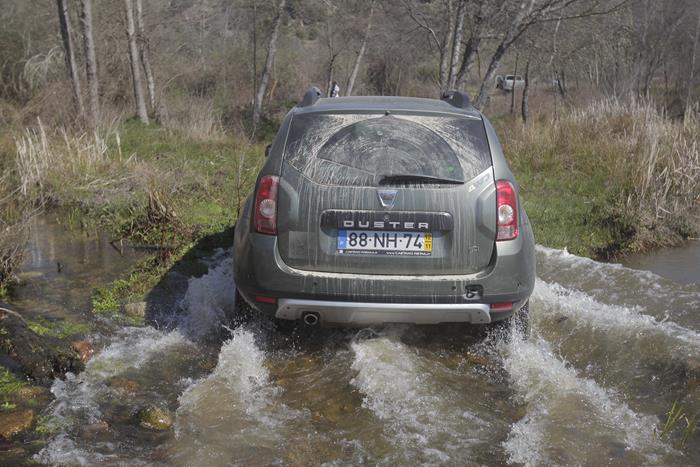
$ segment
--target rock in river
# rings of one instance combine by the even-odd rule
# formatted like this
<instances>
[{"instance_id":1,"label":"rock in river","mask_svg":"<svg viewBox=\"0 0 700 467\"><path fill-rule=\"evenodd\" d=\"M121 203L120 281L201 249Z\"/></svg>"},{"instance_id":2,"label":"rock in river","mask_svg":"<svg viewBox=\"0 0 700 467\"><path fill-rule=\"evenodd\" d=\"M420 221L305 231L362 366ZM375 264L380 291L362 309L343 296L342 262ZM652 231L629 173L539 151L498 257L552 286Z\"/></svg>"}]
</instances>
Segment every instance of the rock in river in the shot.
<instances>
[{"instance_id":1,"label":"rock in river","mask_svg":"<svg viewBox=\"0 0 700 467\"><path fill-rule=\"evenodd\" d=\"M76 341L71 344L71 348L79 355L80 359L83 363L87 363L91 359L95 352L93 345L89 342L85 340Z\"/></svg>"},{"instance_id":2,"label":"rock in river","mask_svg":"<svg viewBox=\"0 0 700 467\"><path fill-rule=\"evenodd\" d=\"M76 373L82 370L84 365L77 352L73 350L67 342L48 336L41 336L30 329L22 316L4 303L0 303L0 351L12 360L21 368L22 372L36 382L42 384L51 384L54 378L61 376L68 371Z\"/></svg>"},{"instance_id":3,"label":"rock in river","mask_svg":"<svg viewBox=\"0 0 700 467\"><path fill-rule=\"evenodd\" d=\"M144 428L156 431L162 431L170 429L173 423L172 417L168 410L155 406L147 406L139 411L136 416L136 418L140 426Z\"/></svg>"},{"instance_id":4,"label":"rock in river","mask_svg":"<svg viewBox=\"0 0 700 467\"><path fill-rule=\"evenodd\" d=\"M0 438L9 438L29 428L33 422L34 414L33 410L15 410L17 411L5 412L0 412Z\"/></svg>"}]
</instances>

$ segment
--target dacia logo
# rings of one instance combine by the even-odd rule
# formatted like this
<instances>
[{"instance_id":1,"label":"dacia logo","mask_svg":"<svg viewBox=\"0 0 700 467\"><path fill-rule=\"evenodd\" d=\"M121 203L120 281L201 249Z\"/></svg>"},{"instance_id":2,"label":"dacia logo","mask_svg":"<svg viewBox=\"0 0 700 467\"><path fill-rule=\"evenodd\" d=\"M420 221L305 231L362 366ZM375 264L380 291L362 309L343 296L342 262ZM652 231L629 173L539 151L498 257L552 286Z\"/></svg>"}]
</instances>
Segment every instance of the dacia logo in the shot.
<instances>
[{"instance_id":1,"label":"dacia logo","mask_svg":"<svg viewBox=\"0 0 700 467\"><path fill-rule=\"evenodd\" d=\"M377 190L379 200L382 206L386 209L391 209L393 208L397 192L397 190Z\"/></svg>"}]
</instances>

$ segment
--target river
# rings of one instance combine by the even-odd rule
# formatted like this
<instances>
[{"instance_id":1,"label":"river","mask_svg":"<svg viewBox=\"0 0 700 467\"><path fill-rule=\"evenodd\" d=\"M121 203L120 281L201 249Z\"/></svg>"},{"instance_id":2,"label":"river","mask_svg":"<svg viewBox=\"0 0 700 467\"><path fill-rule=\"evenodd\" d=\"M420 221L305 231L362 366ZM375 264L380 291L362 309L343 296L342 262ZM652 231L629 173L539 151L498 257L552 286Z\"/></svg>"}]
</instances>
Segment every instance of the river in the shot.
<instances>
[{"instance_id":1,"label":"river","mask_svg":"<svg viewBox=\"0 0 700 467\"><path fill-rule=\"evenodd\" d=\"M390 326L379 329L300 331L292 336L277 332L268 320L255 320L230 331L226 340L210 338L221 331L225 314L233 308L232 261L229 251L219 250L205 259L208 273L188 279L171 312L173 325L165 327L125 327L91 336L100 350L80 375L56 381L51 389L56 399L45 412L56 430L33 460L46 464L167 465L493 465L514 464L537 465L569 464L586 465L700 465L700 435L690 433L683 444L684 423L681 419L666 437L659 433L675 400L682 404L689 418L700 411L700 292L697 242L681 255L687 272L683 281L657 266L669 259L663 255L651 263L608 264L537 246L538 278L530 306L531 330L527 336L510 329L500 334L463 326ZM152 433L134 423L134 414L147 404L161 406L173 413L173 429Z\"/></svg>"}]
</instances>

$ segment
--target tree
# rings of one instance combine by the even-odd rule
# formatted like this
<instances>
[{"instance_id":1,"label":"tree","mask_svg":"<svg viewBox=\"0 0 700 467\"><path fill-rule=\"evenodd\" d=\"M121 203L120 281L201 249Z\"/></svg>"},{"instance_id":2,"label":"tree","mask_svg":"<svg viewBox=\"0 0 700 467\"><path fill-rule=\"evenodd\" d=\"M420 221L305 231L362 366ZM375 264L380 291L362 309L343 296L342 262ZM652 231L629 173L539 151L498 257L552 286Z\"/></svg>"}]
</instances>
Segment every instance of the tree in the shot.
<instances>
[{"instance_id":1,"label":"tree","mask_svg":"<svg viewBox=\"0 0 700 467\"><path fill-rule=\"evenodd\" d=\"M80 16L82 28L84 47L86 71L86 79L88 91L88 126L92 128L98 125L100 116L99 107L99 94L95 45L93 33L92 0L80 0L81 8L81 12Z\"/></svg>"},{"instance_id":2,"label":"tree","mask_svg":"<svg viewBox=\"0 0 700 467\"><path fill-rule=\"evenodd\" d=\"M691 62L690 63L690 71L688 80L686 100L686 106L685 115L688 116L690 112L692 105L692 91L694 84L694 80L696 57L697 52L698 44L700 40L700 9L698 12L698 18L693 42Z\"/></svg>"},{"instance_id":3,"label":"tree","mask_svg":"<svg viewBox=\"0 0 700 467\"><path fill-rule=\"evenodd\" d=\"M375 7L375 0L371 0L370 9L366 30L358 53L347 85L346 94L347 96L351 96L353 91L360 65L366 50L367 43L369 39Z\"/></svg>"},{"instance_id":4,"label":"tree","mask_svg":"<svg viewBox=\"0 0 700 467\"><path fill-rule=\"evenodd\" d=\"M262 104L269 82L277 50L277 45L280 27L282 22L286 4L286 0L281 0L277 6L277 13L273 23L273 28L268 43L266 59L261 78L255 97L253 116L253 135L255 134L262 112Z\"/></svg>"},{"instance_id":5,"label":"tree","mask_svg":"<svg viewBox=\"0 0 700 467\"><path fill-rule=\"evenodd\" d=\"M515 14L498 46L492 56L485 75L482 80L479 92L475 104L477 108L482 109L485 107L488 99L488 91L494 78L500 62L508 49L527 28L530 24L526 19L532 14L536 0L525 0L521 2L516 14ZM546 1L553 2L558 0L548 0Z\"/></svg>"},{"instance_id":6,"label":"tree","mask_svg":"<svg viewBox=\"0 0 700 467\"><path fill-rule=\"evenodd\" d=\"M66 0L56 0L58 11L60 30L63 44L65 61L67 69L72 86L72 96L75 109L80 116L84 117L84 110L81 91L76 62L71 30L70 19L67 7Z\"/></svg>"},{"instance_id":7,"label":"tree","mask_svg":"<svg viewBox=\"0 0 700 467\"><path fill-rule=\"evenodd\" d=\"M155 90L155 81L152 68L150 61L150 44L144 28L142 0L136 0L136 22L138 33L138 40L141 64L143 67L145 74L149 99L150 108L152 115L155 115L157 111L157 104Z\"/></svg>"},{"instance_id":8,"label":"tree","mask_svg":"<svg viewBox=\"0 0 700 467\"><path fill-rule=\"evenodd\" d=\"M465 15L466 15L466 0L459 0L456 17L456 23L454 28L451 46L452 50L450 61L449 74L447 81L447 90L454 89L457 82L458 69L463 32Z\"/></svg>"},{"instance_id":9,"label":"tree","mask_svg":"<svg viewBox=\"0 0 700 467\"><path fill-rule=\"evenodd\" d=\"M126 15L126 28L128 43L129 56L131 68L133 88L136 108L138 117L143 123L148 124L149 120L145 102L141 74L138 49L136 39L134 20L133 0L124 0L125 11Z\"/></svg>"},{"instance_id":10,"label":"tree","mask_svg":"<svg viewBox=\"0 0 700 467\"><path fill-rule=\"evenodd\" d=\"M529 75L530 63L529 57L525 66L524 81L525 81L522 94L521 113L523 124L527 124L529 116L529 99L528 101L529 93L530 79Z\"/></svg>"},{"instance_id":11,"label":"tree","mask_svg":"<svg viewBox=\"0 0 700 467\"><path fill-rule=\"evenodd\" d=\"M471 26L469 38L466 42L461 64L456 76L457 82L456 86L460 89L464 88L466 81L467 75L477 56L482 39L483 28L486 23L486 17L490 12L489 6L494 4L489 0L476 0L476 11Z\"/></svg>"}]
</instances>

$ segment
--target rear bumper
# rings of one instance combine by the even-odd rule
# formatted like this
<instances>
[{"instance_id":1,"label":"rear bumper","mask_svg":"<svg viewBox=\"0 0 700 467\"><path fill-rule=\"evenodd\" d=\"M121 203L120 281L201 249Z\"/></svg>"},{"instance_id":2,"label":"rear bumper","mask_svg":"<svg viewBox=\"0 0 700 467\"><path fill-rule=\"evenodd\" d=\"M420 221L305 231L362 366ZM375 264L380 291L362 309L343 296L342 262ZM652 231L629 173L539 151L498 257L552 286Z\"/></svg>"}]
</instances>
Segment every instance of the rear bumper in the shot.
<instances>
[{"instance_id":1,"label":"rear bumper","mask_svg":"<svg viewBox=\"0 0 700 467\"><path fill-rule=\"evenodd\" d=\"M297 299L280 299L275 316L280 319L293 320L301 319L305 314L312 313L317 315L321 323L327 323L345 325L367 325L391 323L437 324L441 323L458 322L484 324L492 322L488 304L423 304L379 303L307 300Z\"/></svg>"},{"instance_id":2,"label":"rear bumper","mask_svg":"<svg viewBox=\"0 0 700 467\"><path fill-rule=\"evenodd\" d=\"M497 242L492 264L485 270L475 274L461 275L389 275L316 272L292 268L284 263L278 252L277 237L252 233L247 229L236 230L236 239L234 243L234 275L237 288L245 300L259 311L271 314L283 319L300 319L305 312L318 313L322 323L370 324L385 322L427 323L450 322L488 323L509 317L513 312L489 312L489 303L512 302L516 311L529 298L534 287L535 275L534 241L529 225L522 225L519 237L513 241ZM256 296L275 297L278 304L256 302ZM471 296L469 290L480 290L478 296Z\"/></svg>"}]
</instances>

